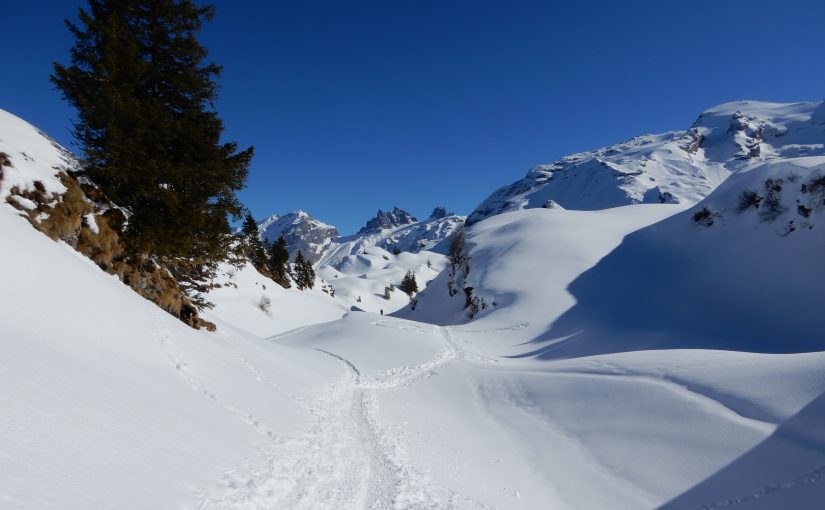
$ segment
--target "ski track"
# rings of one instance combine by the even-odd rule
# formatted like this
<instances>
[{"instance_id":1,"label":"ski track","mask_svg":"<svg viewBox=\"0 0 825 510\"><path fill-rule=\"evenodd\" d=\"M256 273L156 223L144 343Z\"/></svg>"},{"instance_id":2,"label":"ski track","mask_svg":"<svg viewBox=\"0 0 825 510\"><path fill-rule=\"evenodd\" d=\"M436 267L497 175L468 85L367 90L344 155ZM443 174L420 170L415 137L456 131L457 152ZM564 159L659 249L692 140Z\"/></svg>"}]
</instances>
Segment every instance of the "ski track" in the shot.
<instances>
[{"instance_id":1,"label":"ski track","mask_svg":"<svg viewBox=\"0 0 825 510\"><path fill-rule=\"evenodd\" d=\"M410 464L397 438L399 434L381 423L377 393L402 390L438 374L439 370L458 359L472 358L458 349L446 328L435 327L434 333L442 340L442 349L430 360L412 367L405 366L384 370L373 376L366 375L350 360L339 354L321 349L317 351L340 362L346 371L343 378L318 390L310 403L303 406L308 416L302 431L290 438L273 437L260 448L264 467L253 468L250 460L244 461L245 469L224 472L224 487L216 494L201 494L200 510L293 508L332 509L352 508L383 509L490 508L485 505L434 483L426 473ZM250 364L245 364L260 379L261 373Z\"/></svg>"}]
</instances>

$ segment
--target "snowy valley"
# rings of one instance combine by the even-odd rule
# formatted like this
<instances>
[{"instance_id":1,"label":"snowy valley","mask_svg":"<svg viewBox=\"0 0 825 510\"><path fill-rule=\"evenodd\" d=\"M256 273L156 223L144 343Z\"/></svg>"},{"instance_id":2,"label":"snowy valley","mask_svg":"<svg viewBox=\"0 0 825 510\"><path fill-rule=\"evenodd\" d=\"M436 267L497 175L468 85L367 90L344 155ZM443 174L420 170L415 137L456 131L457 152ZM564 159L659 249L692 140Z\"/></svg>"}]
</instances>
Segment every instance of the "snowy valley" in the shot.
<instances>
[{"instance_id":1,"label":"snowy valley","mask_svg":"<svg viewBox=\"0 0 825 510\"><path fill-rule=\"evenodd\" d=\"M0 333L4 350L0 360L0 508L110 508L269 509L273 508L754 509L816 508L825 498L825 276L825 102L786 104L740 101L707 109L688 130L641 137L532 169L525 178L494 192L466 218L438 207L422 222L400 208L381 212L350 236L300 210L260 221L260 236L271 242L284 235L292 257L299 249L313 261L317 279L313 289L282 288L246 263L222 265L205 296L214 306L201 312L215 331L193 329L125 285L117 271L77 248L106 230L101 208L78 209L77 224L54 240L38 230L71 186L58 175L75 164L70 153L26 122L0 110L0 230L5 235L0 254ZM396 287L412 271L420 291L412 299Z\"/></svg>"}]
</instances>

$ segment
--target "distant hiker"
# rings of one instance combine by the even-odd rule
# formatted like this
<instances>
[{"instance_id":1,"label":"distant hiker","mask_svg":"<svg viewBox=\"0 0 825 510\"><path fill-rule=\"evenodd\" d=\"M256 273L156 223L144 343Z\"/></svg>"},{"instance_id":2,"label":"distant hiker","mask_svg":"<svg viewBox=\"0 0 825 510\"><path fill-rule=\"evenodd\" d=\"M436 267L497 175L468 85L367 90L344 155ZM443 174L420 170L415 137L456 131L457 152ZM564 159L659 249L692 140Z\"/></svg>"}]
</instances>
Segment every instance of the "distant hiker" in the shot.
<instances>
[{"instance_id":1,"label":"distant hiker","mask_svg":"<svg viewBox=\"0 0 825 510\"><path fill-rule=\"evenodd\" d=\"M380 313L383 317L384 312L383 314L383 309L382 310L381 308Z\"/></svg>"}]
</instances>

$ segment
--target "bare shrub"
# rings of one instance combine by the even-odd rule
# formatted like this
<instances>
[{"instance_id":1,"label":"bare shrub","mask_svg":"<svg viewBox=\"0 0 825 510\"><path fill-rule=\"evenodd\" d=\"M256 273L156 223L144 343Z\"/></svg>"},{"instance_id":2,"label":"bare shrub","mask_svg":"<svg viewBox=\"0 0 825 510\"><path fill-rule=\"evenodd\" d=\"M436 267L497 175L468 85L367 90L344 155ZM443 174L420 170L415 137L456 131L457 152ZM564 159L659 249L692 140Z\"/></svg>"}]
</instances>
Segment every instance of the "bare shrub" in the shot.
<instances>
[{"instance_id":1,"label":"bare shrub","mask_svg":"<svg viewBox=\"0 0 825 510\"><path fill-rule=\"evenodd\" d=\"M703 207L701 210L697 211L693 214L693 221L698 224L709 227L709 226L713 225L714 219L714 215L707 207Z\"/></svg>"},{"instance_id":2,"label":"bare shrub","mask_svg":"<svg viewBox=\"0 0 825 510\"><path fill-rule=\"evenodd\" d=\"M740 196L737 207L737 212L741 213L746 211L750 209L758 209L762 199L756 192L749 190L744 190Z\"/></svg>"},{"instance_id":3,"label":"bare shrub","mask_svg":"<svg viewBox=\"0 0 825 510\"><path fill-rule=\"evenodd\" d=\"M270 309L271 305L271 301L269 297L265 295L262 295L257 304L258 308L265 313L269 314Z\"/></svg>"}]
</instances>

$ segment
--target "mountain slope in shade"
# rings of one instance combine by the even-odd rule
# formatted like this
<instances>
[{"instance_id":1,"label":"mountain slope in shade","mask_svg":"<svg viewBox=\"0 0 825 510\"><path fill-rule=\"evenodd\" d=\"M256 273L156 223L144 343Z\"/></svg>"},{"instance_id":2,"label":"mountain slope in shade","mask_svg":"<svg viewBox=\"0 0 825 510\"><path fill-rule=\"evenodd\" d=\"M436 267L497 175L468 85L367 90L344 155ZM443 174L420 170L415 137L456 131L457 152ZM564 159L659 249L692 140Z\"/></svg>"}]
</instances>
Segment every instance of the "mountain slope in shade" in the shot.
<instances>
[{"instance_id":1,"label":"mountain slope in shade","mask_svg":"<svg viewBox=\"0 0 825 510\"><path fill-rule=\"evenodd\" d=\"M720 105L704 112L688 130L640 136L616 145L568 156L552 164L536 166L522 179L498 190L480 204L468 217L468 226L492 215L519 209L560 206L567 209L582 210L595 210L637 203L697 203L730 175L759 161L825 154L825 107L822 102L785 104L750 101L739 101Z\"/></svg>"},{"instance_id":2,"label":"mountain slope in shade","mask_svg":"<svg viewBox=\"0 0 825 510\"><path fill-rule=\"evenodd\" d=\"M825 274L819 270L825 247L825 156L772 160L733 175L703 201L687 211L629 235L618 248L567 287L577 304L560 317L548 331L534 340L534 355L553 358L657 348L709 348L781 353L825 350L825 319L821 313Z\"/></svg>"}]
</instances>

